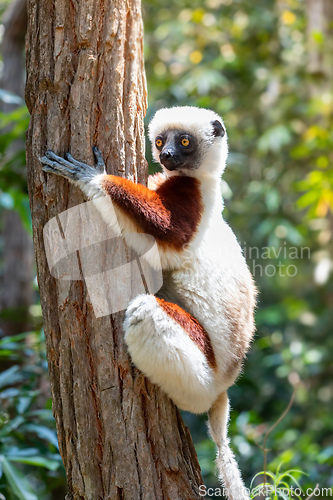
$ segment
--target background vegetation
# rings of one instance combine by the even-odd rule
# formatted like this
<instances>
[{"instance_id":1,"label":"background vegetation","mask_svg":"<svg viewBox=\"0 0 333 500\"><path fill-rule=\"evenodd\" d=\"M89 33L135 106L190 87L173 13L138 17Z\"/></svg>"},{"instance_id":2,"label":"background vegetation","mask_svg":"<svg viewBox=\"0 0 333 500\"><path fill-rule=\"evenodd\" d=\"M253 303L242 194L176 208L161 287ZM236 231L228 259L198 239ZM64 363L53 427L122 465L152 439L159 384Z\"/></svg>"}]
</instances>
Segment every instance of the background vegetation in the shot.
<instances>
[{"instance_id":1,"label":"background vegetation","mask_svg":"<svg viewBox=\"0 0 333 500\"><path fill-rule=\"evenodd\" d=\"M260 0L253 2L242 0L170 0L167 5L161 0L143 0L146 39L145 54L149 96L148 122L155 110L163 106L186 104L211 108L222 115L228 132L230 153L228 164L221 186L225 201L224 216L236 233L242 245L260 292L257 313L257 336L246 362L243 375L230 391L233 408L230 427L232 442L247 484L257 472L263 469L263 442L265 434L286 408L295 389L296 393L292 408L267 439L269 469L274 472L282 461L282 468L300 468L309 475L300 479L303 487L333 487L333 385L332 381L333 317L332 250L333 212L333 92L332 8L323 0L305 2L301 0ZM60 499L64 480L51 413L38 295L35 291L35 302L30 305L24 320L26 333L14 336L5 319L23 321L17 308L2 311L0 320L4 322L0 337L0 489L7 499ZM9 210L17 211L28 229L29 217L22 150L13 152L12 144L25 134L27 116L25 108L0 114L0 216ZM214 473L214 446L207 436L204 416L183 415L193 435L202 468L204 481L208 486L218 485ZM327 9L322 17L314 14L319 5ZM3 91L0 98L7 101L13 97ZM0 264L2 275L6 264L3 257ZM7 293L0 280L1 294ZM2 11L8 2L1 2ZM156 167L150 162L150 172Z\"/></svg>"}]
</instances>

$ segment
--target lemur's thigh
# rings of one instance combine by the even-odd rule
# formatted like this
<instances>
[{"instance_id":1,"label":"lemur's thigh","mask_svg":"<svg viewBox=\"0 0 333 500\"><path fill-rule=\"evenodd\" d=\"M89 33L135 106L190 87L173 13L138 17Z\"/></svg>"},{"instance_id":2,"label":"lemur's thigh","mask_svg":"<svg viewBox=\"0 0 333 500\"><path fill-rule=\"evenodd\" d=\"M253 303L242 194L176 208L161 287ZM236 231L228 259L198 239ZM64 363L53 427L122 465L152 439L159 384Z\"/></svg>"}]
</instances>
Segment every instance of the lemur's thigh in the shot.
<instances>
[{"instance_id":1,"label":"lemur's thigh","mask_svg":"<svg viewBox=\"0 0 333 500\"><path fill-rule=\"evenodd\" d=\"M217 396L214 379L215 369L215 359L209 337L203 328L191 315L175 304L167 302L152 295L139 295L130 304L127 310L124 324L125 332L125 341L134 364L153 382L159 385L174 401L180 408L197 413L208 411Z\"/></svg>"}]
</instances>

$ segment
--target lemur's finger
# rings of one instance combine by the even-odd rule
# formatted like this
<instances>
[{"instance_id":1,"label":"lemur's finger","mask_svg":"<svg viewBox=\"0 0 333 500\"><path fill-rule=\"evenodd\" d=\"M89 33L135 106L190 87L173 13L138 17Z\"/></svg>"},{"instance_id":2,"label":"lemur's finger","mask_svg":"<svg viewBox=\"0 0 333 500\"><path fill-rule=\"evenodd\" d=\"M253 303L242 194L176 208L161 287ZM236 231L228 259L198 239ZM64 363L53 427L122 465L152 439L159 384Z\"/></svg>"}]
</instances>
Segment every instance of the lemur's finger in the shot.
<instances>
[{"instance_id":1,"label":"lemur's finger","mask_svg":"<svg viewBox=\"0 0 333 500\"><path fill-rule=\"evenodd\" d=\"M64 167L56 161L54 161L50 160L46 155L39 159L43 165L43 171L66 177L72 179L74 179L76 175L76 171L75 170Z\"/></svg>"},{"instance_id":2,"label":"lemur's finger","mask_svg":"<svg viewBox=\"0 0 333 500\"><path fill-rule=\"evenodd\" d=\"M75 159L74 159L70 153L65 153L65 157L70 163L76 167L82 168L87 166L86 164L82 163Z\"/></svg>"},{"instance_id":3,"label":"lemur's finger","mask_svg":"<svg viewBox=\"0 0 333 500\"><path fill-rule=\"evenodd\" d=\"M51 160L55 162L56 162L64 167L65 167L70 170L75 170L73 164L61 157L57 155L50 150L48 150L45 156ZM81 167L83 166L81 165L80 165Z\"/></svg>"},{"instance_id":4,"label":"lemur's finger","mask_svg":"<svg viewBox=\"0 0 333 500\"><path fill-rule=\"evenodd\" d=\"M99 149L95 146L92 148L96 161L96 169L101 172L105 172L105 165L102 154Z\"/></svg>"},{"instance_id":5,"label":"lemur's finger","mask_svg":"<svg viewBox=\"0 0 333 500\"><path fill-rule=\"evenodd\" d=\"M42 170L45 171L43 172L52 173L60 175L60 173L59 173L52 167L48 165L44 164L43 165Z\"/></svg>"}]
</instances>

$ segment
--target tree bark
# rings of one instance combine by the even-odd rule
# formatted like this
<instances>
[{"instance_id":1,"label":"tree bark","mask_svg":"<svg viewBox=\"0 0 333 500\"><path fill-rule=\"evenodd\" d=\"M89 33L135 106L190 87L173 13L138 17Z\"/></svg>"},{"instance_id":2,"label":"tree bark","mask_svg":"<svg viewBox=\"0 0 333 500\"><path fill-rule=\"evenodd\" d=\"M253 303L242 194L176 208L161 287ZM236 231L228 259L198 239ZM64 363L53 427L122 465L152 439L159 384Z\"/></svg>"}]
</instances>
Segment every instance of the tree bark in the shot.
<instances>
[{"instance_id":1,"label":"tree bark","mask_svg":"<svg viewBox=\"0 0 333 500\"><path fill-rule=\"evenodd\" d=\"M31 116L27 139L28 178L38 278L44 321L53 404L60 450L66 470L69 491L67 499L199 499L198 487L202 483L199 466L189 432L182 422L178 411L164 393L148 381L132 366L123 342L122 313L96 319L83 281L69 281L55 280L48 270L43 239L43 228L47 221L67 209L84 201L79 191L63 179L45 174L38 159L48 147L60 154L69 151L77 158L92 164L91 146L96 145L102 150L109 172L143 182L146 178L146 165L144 157L143 117L146 109L146 95L142 45L142 20L139 0L87 0L83 2L60 0L28 0L27 69L26 100Z\"/></svg>"}]
</instances>

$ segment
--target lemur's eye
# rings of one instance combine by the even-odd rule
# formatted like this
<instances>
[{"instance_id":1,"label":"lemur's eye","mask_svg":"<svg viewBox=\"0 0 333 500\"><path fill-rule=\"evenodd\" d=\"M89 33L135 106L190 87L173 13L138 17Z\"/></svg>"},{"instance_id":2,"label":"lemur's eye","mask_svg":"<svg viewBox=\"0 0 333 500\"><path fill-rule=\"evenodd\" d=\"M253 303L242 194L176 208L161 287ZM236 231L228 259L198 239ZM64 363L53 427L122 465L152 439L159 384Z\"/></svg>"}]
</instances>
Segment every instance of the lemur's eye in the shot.
<instances>
[{"instance_id":1,"label":"lemur's eye","mask_svg":"<svg viewBox=\"0 0 333 500\"><path fill-rule=\"evenodd\" d=\"M182 138L181 142L182 146L186 147L189 146L190 142L189 139L184 137L185 138Z\"/></svg>"},{"instance_id":2,"label":"lemur's eye","mask_svg":"<svg viewBox=\"0 0 333 500\"><path fill-rule=\"evenodd\" d=\"M155 144L157 148L161 148L163 143L162 139L161 138L157 138L155 141Z\"/></svg>"}]
</instances>

